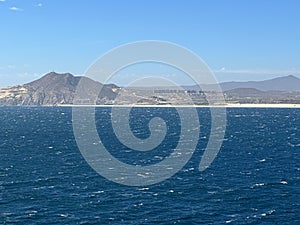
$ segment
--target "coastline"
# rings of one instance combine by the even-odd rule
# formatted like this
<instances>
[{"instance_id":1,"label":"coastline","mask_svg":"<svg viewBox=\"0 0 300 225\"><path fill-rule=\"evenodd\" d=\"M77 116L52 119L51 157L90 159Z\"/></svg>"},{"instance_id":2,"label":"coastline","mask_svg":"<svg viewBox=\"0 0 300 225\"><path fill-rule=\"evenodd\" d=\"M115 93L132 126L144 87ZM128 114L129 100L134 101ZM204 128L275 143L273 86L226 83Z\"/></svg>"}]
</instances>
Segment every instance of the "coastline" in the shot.
<instances>
[{"instance_id":1,"label":"coastline","mask_svg":"<svg viewBox=\"0 0 300 225\"><path fill-rule=\"evenodd\" d=\"M182 108L187 108L191 107L200 108L300 108L300 104L244 104L230 103L226 103L228 104L220 105L145 105L133 105L135 104L127 105L77 105L69 104L47 105L0 105L0 109L2 107L94 107L98 108L117 107L129 108L133 107L146 108L167 108L171 107Z\"/></svg>"},{"instance_id":2,"label":"coastline","mask_svg":"<svg viewBox=\"0 0 300 225\"><path fill-rule=\"evenodd\" d=\"M300 108L300 104L234 104L228 103L224 105L80 105L62 104L54 106L56 107L136 107L155 108L166 108L171 107L186 108L190 107L201 108Z\"/></svg>"}]
</instances>

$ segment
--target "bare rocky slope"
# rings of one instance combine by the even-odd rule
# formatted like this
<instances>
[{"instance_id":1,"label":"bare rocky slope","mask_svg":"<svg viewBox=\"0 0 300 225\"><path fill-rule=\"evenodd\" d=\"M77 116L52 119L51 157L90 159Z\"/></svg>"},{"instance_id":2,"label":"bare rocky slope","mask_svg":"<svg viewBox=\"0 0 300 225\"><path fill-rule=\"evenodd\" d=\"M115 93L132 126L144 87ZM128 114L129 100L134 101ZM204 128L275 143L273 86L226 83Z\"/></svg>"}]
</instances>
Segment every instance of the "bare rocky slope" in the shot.
<instances>
[{"instance_id":1,"label":"bare rocky slope","mask_svg":"<svg viewBox=\"0 0 300 225\"><path fill-rule=\"evenodd\" d=\"M102 86L102 84L85 77L75 76L69 73L60 74L52 72L45 75L41 78L32 82L22 85L14 86L12 87L0 88L0 105L49 105L68 104L72 104L77 85L81 79L86 79L89 85L93 85L98 87L102 87L101 98L102 101L108 101L114 99L116 95L116 90L118 90L118 87L114 85L106 85Z\"/></svg>"}]
</instances>

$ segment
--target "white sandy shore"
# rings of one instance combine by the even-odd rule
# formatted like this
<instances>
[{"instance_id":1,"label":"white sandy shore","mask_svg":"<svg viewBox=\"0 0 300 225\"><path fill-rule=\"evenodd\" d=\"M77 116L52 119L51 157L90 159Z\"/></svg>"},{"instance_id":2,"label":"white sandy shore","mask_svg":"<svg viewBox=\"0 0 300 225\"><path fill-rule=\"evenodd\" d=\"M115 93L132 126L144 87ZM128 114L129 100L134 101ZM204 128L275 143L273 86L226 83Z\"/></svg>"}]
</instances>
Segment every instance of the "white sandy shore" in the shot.
<instances>
[{"instance_id":1,"label":"white sandy shore","mask_svg":"<svg viewBox=\"0 0 300 225\"><path fill-rule=\"evenodd\" d=\"M300 104L232 104L228 103L226 106L226 107L231 108L300 108Z\"/></svg>"},{"instance_id":2,"label":"white sandy shore","mask_svg":"<svg viewBox=\"0 0 300 225\"><path fill-rule=\"evenodd\" d=\"M167 108L168 107L188 107L207 108L213 107L230 108L300 108L300 104L235 104L227 103L229 104L221 105L70 105L64 104L58 105L56 106L67 107L134 107L159 107L163 108L163 107Z\"/></svg>"}]
</instances>

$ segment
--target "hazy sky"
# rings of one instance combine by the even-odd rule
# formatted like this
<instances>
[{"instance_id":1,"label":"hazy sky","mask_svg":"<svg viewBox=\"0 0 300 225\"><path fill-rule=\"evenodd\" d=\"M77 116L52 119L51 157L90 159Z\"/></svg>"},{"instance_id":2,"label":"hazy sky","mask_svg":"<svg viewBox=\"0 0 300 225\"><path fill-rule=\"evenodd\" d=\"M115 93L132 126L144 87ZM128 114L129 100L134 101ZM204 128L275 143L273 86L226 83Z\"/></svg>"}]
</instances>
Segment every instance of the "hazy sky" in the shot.
<instances>
[{"instance_id":1,"label":"hazy sky","mask_svg":"<svg viewBox=\"0 0 300 225\"><path fill-rule=\"evenodd\" d=\"M70 72L76 75L82 74L94 60L112 48L128 42L143 40L161 40L173 42L186 47L198 54L215 72L217 77L220 81L229 80L260 80L273 77L292 74L300 76L300 1L250 0L223 1L219 0L152 0L146 1L86 0L82 1L60 0L0 0L0 86L12 85L27 82L35 79L50 71L65 72Z\"/></svg>"}]
</instances>

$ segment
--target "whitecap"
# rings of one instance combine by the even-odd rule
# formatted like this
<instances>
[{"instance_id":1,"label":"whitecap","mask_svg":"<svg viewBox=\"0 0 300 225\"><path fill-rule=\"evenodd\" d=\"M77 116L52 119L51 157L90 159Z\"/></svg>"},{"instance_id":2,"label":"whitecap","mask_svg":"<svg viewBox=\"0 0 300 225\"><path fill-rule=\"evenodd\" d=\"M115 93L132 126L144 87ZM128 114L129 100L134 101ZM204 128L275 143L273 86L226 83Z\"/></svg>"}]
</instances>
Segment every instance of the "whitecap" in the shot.
<instances>
[{"instance_id":1,"label":"whitecap","mask_svg":"<svg viewBox=\"0 0 300 225\"><path fill-rule=\"evenodd\" d=\"M140 191L150 190L149 189L148 187L142 187L144 188L139 188Z\"/></svg>"},{"instance_id":2,"label":"whitecap","mask_svg":"<svg viewBox=\"0 0 300 225\"><path fill-rule=\"evenodd\" d=\"M26 214L29 214L27 215L32 216L36 214L38 212L35 210L28 210L27 212L26 210Z\"/></svg>"},{"instance_id":3,"label":"whitecap","mask_svg":"<svg viewBox=\"0 0 300 225\"><path fill-rule=\"evenodd\" d=\"M251 188L253 188L263 186L266 184L264 183L257 183L251 186Z\"/></svg>"},{"instance_id":4,"label":"whitecap","mask_svg":"<svg viewBox=\"0 0 300 225\"><path fill-rule=\"evenodd\" d=\"M99 194L104 193L104 191L97 191L95 192L92 193Z\"/></svg>"},{"instance_id":5,"label":"whitecap","mask_svg":"<svg viewBox=\"0 0 300 225\"><path fill-rule=\"evenodd\" d=\"M272 209L268 211L269 216L270 215L274 212L276 211L273 209Z\"/></svg>"}]
</instances>

